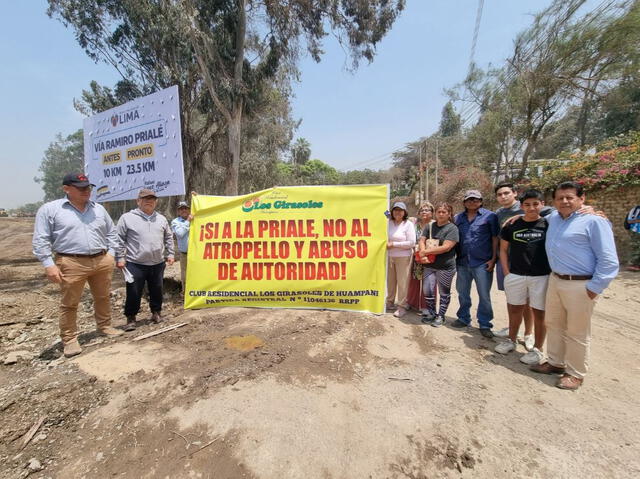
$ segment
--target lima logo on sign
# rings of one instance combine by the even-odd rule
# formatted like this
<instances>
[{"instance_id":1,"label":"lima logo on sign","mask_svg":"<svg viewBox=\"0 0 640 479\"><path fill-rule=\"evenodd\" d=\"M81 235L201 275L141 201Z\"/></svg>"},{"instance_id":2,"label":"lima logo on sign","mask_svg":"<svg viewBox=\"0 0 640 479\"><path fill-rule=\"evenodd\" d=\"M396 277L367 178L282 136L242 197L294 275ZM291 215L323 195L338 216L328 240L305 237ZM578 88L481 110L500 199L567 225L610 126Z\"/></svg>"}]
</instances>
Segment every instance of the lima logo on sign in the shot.
<instances>
[{"instance_id":1,"label":"lima logo on sign","mask_svg":"<svg viewBox=\"0 0 640 479\"><path fill-rule=\"evenodd\" d=\"M118 125L118 123L123 124L135 120L139 119L139 114L137 109L132 111L128 111L121 113L112 115L110 119L112 126L114 127Z\"/></svg>"}]
</instances>

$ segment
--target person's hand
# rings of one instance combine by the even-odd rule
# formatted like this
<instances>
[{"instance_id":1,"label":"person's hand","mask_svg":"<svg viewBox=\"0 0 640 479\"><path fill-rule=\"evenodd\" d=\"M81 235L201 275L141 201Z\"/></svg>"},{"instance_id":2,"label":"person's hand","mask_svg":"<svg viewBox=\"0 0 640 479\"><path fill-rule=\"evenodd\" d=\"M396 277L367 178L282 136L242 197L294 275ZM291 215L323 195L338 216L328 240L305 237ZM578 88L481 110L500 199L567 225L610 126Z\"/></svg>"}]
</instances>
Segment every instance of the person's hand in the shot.
<instances>
[{"instance_id":1,"label":"person's hand","mask_svg":"<svg viewBox=\"0 0 640 479\"><path fill-rule=\"evenodd\" d=\"M505 220L501 226L503 228L506 226L513 224L516 221L524 216L523 214L517 214Z\"/></svg>"},{"instance_id":2,"label":"person's hand","mask_svg":"<svg viewBox=\"0 0 640 479\"><path fill-rule=\"evenodd\" d=\"M50 265L52 266L45 267L45 273L46 275L48 280L55 283L60 283L64 280L63 279L64 276L56 265Z\"/></svg>"},{"instance_id":3,"label":"person's hand","mask_svg":"<svg viewBox=\"0 0 640 479\"><path fill-rule=\"evenodd\" d=\"M387 243L387 249L389 249L393 247L393 242L389 241Z\"/></svg>"},{"instance_id":4,"label":"person's hand","mask_svg":"<svg viewBox=\"0 0 640 479\"><path fill-rule=\"evenodd\" d=\"M191 194L192 197L198 196L198 193L194 191L192 191Z\"/></svg>"},{"instance_id":5,"label":"person's hand","mask_svg":"<svg viewBox=\"0 0 640 479\"><path fill-rule=\"evenodd\" d=\"M176 260L172 257L168 257L166 260L166 263L169 265L173 265L175 261Z\"/></svg>"},{"instance_id":6,"label":"person's hand","mask_svg":"<svg viewBox=\"0 0 640 479\"><path fill-rule=\"evenodd\" d=\"M189 214L187 218L187 221L191 222L192 221L194 217L193 214Z\"/></svg>"},{"instance_id":7,"label":"person's hand","mask_svg":"<svg viewBox=\"0 0 640 479\"><path fill-rule=\"evenodd\" d=\"M116 267L120 269L122 269L121 270L125 268L126 262L125 260L119 260L118 262L117 260Z\"/></svg>"},{"instance_id":8,"label":"person's hand","mask_svg":"<svg viewBox=\"0 0 640 479\"><path fill-rule=\"evenodd\" d=\"M597 293L595 293L591 291L588 289L586 289L588 297L593 300L594 299L597 297Z\"/></svg>"},{"instance_id":9,"label":"person's hand","mask_svg":"<svg viewBox=\"0 0 640 479\"><path fill-rule=\"evenodd\" d=\"M602 210L596 210L590 205L584 205L576 212L579 214L590 214L602 217L603 218L608 220L608 218Z\"/></svg>"},{"instance_id":10,"label":"person's hand","mask_svg":"<svg viewBox=\"0 0 640 479\"><path fill-rule=\"evenodd\" d=\"M486 269L488 272L492 272L494 268L496 259L491 259L485 263L486 265Z\"/></svg>"}]
</instances>

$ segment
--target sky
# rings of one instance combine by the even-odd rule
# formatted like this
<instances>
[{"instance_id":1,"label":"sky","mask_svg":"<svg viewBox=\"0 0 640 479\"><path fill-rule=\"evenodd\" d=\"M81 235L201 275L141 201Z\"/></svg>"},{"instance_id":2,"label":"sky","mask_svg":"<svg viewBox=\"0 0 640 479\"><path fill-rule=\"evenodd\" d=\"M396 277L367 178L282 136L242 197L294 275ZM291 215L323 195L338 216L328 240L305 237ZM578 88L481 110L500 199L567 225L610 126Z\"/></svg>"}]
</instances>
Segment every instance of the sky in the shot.
<instances>
[{"instance_id":1,"label":"sky","mask_svg":"<svg viewBox=\"0 0 640 479\"><path fill-rule=\"evenodd\" d=\"M319 64L307 57L300 62L301 81L294 85L293 115L302 122L295 136L305 138L311 143L312 156L342 170L370 168L375 170L390 166L388 154L407 143L437 131L442 108L447 100L443 90L460 82L467 73L478 4L478 0L407 0L406 8L389 33L380 43L373 64L362 63L354 74L347 70L350 60L332 37L325 42L325 54ZM112 67L91 61L77 43L71 30L46 15L47 2L43 0L16 1L0 0L0 57L3 67L0 77L0 169L5 182L0 190L0 208L14 208L25 203L40 201L43 196L41 186L34 181L45 150L58 134L66 136L82 127L82 115L74 110L73 102L93 79L106 86L112 86L120 79ZM515 36L531 23L532 14L549 5L550 0L485 0L474 60L479 66L500 65L510 54Z\"/></svg>"}]
</instances>

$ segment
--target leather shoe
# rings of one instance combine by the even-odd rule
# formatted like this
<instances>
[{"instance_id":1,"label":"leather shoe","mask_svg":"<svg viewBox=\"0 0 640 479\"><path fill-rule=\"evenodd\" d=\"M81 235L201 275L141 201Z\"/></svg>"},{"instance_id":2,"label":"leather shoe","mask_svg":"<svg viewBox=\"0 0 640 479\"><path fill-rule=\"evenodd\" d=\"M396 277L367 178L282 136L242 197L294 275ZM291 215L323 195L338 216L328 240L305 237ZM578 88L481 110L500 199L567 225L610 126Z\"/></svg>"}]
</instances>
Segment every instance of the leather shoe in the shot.
<instances>
[{"instance_id":1,"label":"leather shoe","mask_svg":"<svg viewBox=\"0 0 640 479\"><path fill-rule=\"evenodd\" d=\"M545 374L562 374L565 372L565 368L561 367L554 366L547 362L541 364L537 364L530 367L530 370L538 373Z\"/></svg>"},{"instance_id":2,"label":"leather shoe","mask_svg":"<svg viewBox=\"0 0 640 479\"><path fill-rule=\"evenodd\" d=\"M98 333L103 336L112 337L119 336L123 334L123 332L110 326L106 326L98 330Z\"/></svg>"},{"instance_id":3,"label":"leather shoe","mask_svg":"<svg viewBox=\"0 0 640 479\"><path fill-rule=\"evenodd\" d=\"M65 357L69 358L78 355L82 352L82 350L77 339L74 339L66 343L64 343L64 348L63 352Z\"/></svg>"},{"instance_id":4,"label":"leather shoe","mask_svg":"<svg viewBox=\"0 0 640 479\"><path fill-rule=\"evenodd\" d=\"M136 329L136 320L135 316L127 316L127 321L125 326L124 327L124 331L128 332L133 331Z\"/></svg>"},{"instance_id":5,"label":"leather shoe","mask_svg":"<svg viewBox=\"0 0 640 479\"><path fill-rule=\"evenodd\" d=\"M578 378L574 376L565 373L557 382L556 387L566 390L575 390L579 389L583 382L583 378Z\"/></svg>"},{"instance_id":6,"label":"leather shoe","mask_svg":"<svg viewBox=\"0 0 640 479\"><path fill-rule=\"evenodd\" d=\"M151 322L154 323L158 323L162 321L162 319L159 312L153 312L151 318Z\"/></svg>"}]
</instances>

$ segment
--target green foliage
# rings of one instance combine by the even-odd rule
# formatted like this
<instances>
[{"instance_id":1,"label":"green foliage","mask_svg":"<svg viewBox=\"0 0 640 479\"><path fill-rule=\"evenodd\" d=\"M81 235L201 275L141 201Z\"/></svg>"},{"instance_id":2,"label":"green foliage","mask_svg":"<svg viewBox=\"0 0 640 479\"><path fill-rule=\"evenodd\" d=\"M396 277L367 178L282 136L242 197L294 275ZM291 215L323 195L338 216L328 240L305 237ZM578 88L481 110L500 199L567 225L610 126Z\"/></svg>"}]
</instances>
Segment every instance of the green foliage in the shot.
<instances>
[{"instance_id":1,"label":"green foliage","mask_svg":"<svg viewBox=\"0 0 640 479\"><path fill-rule=\"evenodd\" d=\"M38 202L32 203L27 203L14 209L9 210L9 214L20 216L35 216L39 208L43 205L42 201Z\"/></svg>"},{"instance_id":2,"label":"green foliage","mask_svg":"<svg viewBox=\"0 0 640 479\"><path fill-rule=\"evenodd\" d=\"M311 151L311 146L309 142L304 138L298 138L291 147L291 160L293 164L298 165L303 165L310 159Z\"/></svg>"},{"instance_id":3,"label":"green foliage","mask_svg":"<svg viewBox=\"0 0 640 479\"><path fill-rule=\"evenodd\" d=\"M440 121L439 132L442 137L447 137L459 135L461 131L461 121L460 116L456 112L451 101L448 101L443 108Z\"/></svg>"},{"instance_id":4,"label":"green foliage","mask_svg":"<svg viewBox=\"0 0 640 479\"><path fill-rule=\"evenodd\" d=\"M110 64L121 73L123 79L114 92L92 85L92 91L77 104L88 111L107 108L120 95L143 93L178 84L182 103L183 139L187 185L189 189L205 188L209 183L203 175L208 172L222 173L223 180L214 184L228 194L238 194L240 173L243 159L255 167L260 156L272 162L271 145L263 155L242 155L242 144L260 145L260 141L247 142L242 132L248 115L250 122L264 114L265 101L274 87L288 94L289 80L297 76L296 63L304 45L314 59L319 62L322 52L322 42L329 28L349 53L355 69L360 59L372 61L377 46L404 7L404 0L336 0L283 2L272 0L185 0L177 2L160 2L154 0L49 0L48 14L74 29L79 44L92 59Z\"/></svg>"},{"instance_id":5,"label":"green foliage","mask_svg":"<svg viewBox=\"0 0 640 479\"><path fill-rule=\"evenodd\" d=\"M542 190L551 190L562 181L575 181L583 186L586 190L609 189L615 189L625 186L640 185L640 132L634 131L621 136L613 137L598 145L594 154L584 152L570 153L562 153L557 161L551 162L544 167L542 176L532 179L531 186Z\"/></svg>"},{"instance_id":6,"label":"green foliage","mask_svg":"<svg viewBox=\"0 0 640 479\"><path fill-rule=\"evenodd\" d=\"M44 201L50 201L64 196L62 189L62 181L65 174L78 171L84 171L83 165L84 161L83 131L79 130L65 138L60 134L56 135L55 141L50 144L46 151L40 165L39 170L42 176L34 178L36 182L41 183L44 193Z\"/></svg>"}]
</instances>

